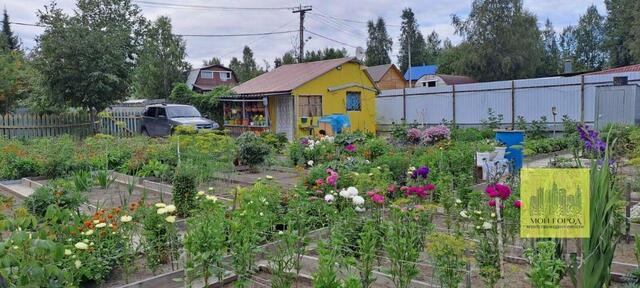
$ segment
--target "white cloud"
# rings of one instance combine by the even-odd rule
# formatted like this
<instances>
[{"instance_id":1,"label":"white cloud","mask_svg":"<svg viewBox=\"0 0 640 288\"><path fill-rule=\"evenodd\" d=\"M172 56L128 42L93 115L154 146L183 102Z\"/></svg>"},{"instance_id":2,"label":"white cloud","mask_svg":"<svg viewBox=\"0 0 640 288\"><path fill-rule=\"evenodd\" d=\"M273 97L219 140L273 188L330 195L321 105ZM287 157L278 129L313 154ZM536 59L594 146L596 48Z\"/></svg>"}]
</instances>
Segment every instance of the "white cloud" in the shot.
<instances>
[{"instance_id":1,"label":"white cloud","mask_svg":"<svg viewBox=\"0 0 640 288\"><path fill-rule=\"evenodd\" d=\"M456 44L459 40L450 24L452 13L466 18L473 0L444 0L438 1L382 0L368 1L312 0L302 4L313 6L313 11L306 16L305 27L310 30L351 45L366 47L366 25L327 18L329 16L363 22L382 16L390 24L387 28L394 41L394 49L392 59L396 61L399 31L400 15L403 7L412 7L425 37L434 30L443 38L451 38ZM268 32L298 29L298 14L294 14L289 11L249 11L172 8L147 5L141 5L143 14L152 20L163 14L171 17L175 34L226 34ZM202 60L219 56L226 65L233 56L240 57L243 46L249 44L253 51L257 61L261 64L263 59L272 63L274 58L293 48L292 42L297 41L297 33L277 35L225 38L206 38L186 37L188 60L195 66L201 65ZM536 14L541 25L549 17L558 31L564 26L574 24L590 5L595 4L601 13L605 13L604 0L524 0L525 7ZM47 0L6 0L5 4L12 21L18 22L33 23L37 21L36 12L50 2ZM274 0L263 1L251 0L239 0L228 2L215 2L203 0L175 1L153 0L157 2L179 4L231 6L240 7L291 7L299 5L297 1ZM14 30L20 37L25 48L32 48L35 44L35 38L43 28L13 25ZM328 46L335 47L344 46L316 36L312 36L306 43L306 49L320 49ZM70 13L75 5L75 0L59 0L59 6ZM346 47L350 55L354 55L355 48Z\"/></svg>"}]
</instances>

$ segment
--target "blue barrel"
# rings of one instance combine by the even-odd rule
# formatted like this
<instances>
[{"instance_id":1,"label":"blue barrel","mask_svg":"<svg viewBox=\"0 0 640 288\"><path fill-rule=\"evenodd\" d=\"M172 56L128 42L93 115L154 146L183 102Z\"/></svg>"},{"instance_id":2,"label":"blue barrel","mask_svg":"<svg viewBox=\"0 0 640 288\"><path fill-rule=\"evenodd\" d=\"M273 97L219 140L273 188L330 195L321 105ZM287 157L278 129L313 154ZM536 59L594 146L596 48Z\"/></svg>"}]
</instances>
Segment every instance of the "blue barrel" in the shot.
<instances>
[{"instance_id":1,"label":"blue barrel","mask_svg":"<svg viewBox=\"0 0 640 288\"><path fill-rule=\"evenodd\" d=\"M495 138L498 142L503 144L507 147L506 152L505 158L509 160L512 164L516 174L522 167L523 163L523 144L525 133L521 130L495 130L496 134Z\"/></svg>"}]
</instances>

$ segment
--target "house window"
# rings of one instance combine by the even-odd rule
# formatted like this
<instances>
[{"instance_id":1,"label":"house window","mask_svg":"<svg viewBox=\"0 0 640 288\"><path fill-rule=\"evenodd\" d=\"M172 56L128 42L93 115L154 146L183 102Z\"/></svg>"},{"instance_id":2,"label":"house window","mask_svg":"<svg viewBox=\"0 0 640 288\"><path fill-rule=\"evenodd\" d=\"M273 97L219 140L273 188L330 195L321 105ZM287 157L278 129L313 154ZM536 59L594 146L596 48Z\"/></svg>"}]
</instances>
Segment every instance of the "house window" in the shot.
<instances>
[{"instance_id":1,"label":"house window","mask_svg":"<svg viewBox=\"0 0 640 288\"><path fill-rule=\"evenodd\" d=\"M346 99L346 110L349 111L361 111L361 93L359 92L347 92Z\"/></svg>"},{"instance_id":2,"label":"house window","mask_svg":"<svg viewBox=\"0 0 640 288\"><path fill-rule=\"evenodd\" d=\"M304 95L298 97L299 105L300 117L315 117L322 116L322 96L308 96Z\"/></svg>"},{"instance_id":3,"label":"house window","mask_svg":"<svg viewBox=\"0 0 640 288\"><path fill-rule=\"evenodd\" d=\"M220 78L222 81L226 81L230 79L231 79L231 73L229 72L219 72Z\"/></svg>"},{"instance_id":4,"label":"house window","mask_svg":"<svg viewBox=\"0 0 640 288\"><path fill-rule=\"evenodd\" d=\"M436 81L429 81L427 84L428 87L436 87Z\"/></svg>"},{"instance_id":5,"label":"house window","mask_svg":"<svg viewBox=\"0 0 640 288\"><path fill-rule=\"evenodd\" d=\"M206 79L213 79L213 71L203 70L201 72L201 78Z\"/></svg>"},{"instance_id":6,"label":"house window","mask_svg":"<svg viewBox=\"0 0 640 288\"><path fill-rule=\"evenodd\" d=\"M421 83L423 87L426 87L427 86L427 82L423 82Z\"/></svg>"}]
</instances>

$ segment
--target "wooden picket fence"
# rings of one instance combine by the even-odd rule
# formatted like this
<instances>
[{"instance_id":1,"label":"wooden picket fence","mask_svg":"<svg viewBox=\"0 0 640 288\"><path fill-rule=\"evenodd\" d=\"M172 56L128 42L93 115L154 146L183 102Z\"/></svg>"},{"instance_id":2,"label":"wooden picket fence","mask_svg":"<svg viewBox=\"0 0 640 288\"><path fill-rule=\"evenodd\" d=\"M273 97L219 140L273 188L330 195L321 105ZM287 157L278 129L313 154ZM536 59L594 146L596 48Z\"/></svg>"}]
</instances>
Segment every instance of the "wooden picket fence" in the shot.
<instances>
[{"instance_id":1,"label":"wooden picket fence","mask_svg":"<svg viewBox=\"0 0 640 288\"><path fill-rule=\"evenodd\" d=\"M46 115L28 114L14 114L0 115L0 138L13 139L25 139L45 137L54 137L67 134L80 138L91 136L97 133L109 134L114 136L125 137L136 135L140 133L141 113L136 111L117 111L96 113L95 111L85 111L81 112Z\"/></svg>"},{"instance_id":2,"label":"wooden picket fence","mask_svg":"<svg viewBox=\"0 0 640 288\"><path fill-rule=\"evenodd\" d=\"M120 137L127 137L141 134L142 109L139 111L115 110L113 111L106 111L98 114L99 128L99 132L103 134L107 134Z\"/></svg>"},{"instance_id":3,"label":"wooden picket fence","mask_svg":"<svg viewBox=\"0 0 640 288\"><path fill-rule=\"evenodd\" d=\"M95 113L89 112L78 112L76 113L68 113L53 115L19 114L14 115L8 114L0 117L0 137L12 139L24 139L46 137L53 137L68 134L81 138L95 134Z\"/></svg>"}]
</instances>

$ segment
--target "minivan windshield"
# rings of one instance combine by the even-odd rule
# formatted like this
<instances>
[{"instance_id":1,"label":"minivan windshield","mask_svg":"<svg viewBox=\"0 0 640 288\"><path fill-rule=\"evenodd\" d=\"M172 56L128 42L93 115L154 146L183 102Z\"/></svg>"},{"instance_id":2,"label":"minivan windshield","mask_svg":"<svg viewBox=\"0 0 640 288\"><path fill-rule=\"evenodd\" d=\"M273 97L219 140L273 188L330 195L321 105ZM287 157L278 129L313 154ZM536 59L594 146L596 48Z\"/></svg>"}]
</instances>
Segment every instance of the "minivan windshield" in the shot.
<instances>
[{"instance_id":1,"label":"minivan windshield","mask_svg":"<svg viewBox=\"0 0 640 288\"><path fill-rule=\"evenodd\" d=\"M178 118L197 117L201 117L201 115L196 108L195 108L191 106L175 106L173 107L167 107L167 113L169 118Z\"/></svg>"}]
</instances>

